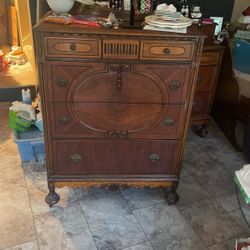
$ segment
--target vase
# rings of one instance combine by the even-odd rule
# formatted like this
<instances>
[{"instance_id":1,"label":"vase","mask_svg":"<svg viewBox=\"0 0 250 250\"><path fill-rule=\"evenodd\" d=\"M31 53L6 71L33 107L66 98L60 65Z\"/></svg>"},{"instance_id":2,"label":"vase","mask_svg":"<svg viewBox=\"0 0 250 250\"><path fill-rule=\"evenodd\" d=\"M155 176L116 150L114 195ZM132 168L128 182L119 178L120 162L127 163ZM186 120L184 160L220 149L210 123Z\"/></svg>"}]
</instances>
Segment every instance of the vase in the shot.
<instances>
[{"instance_id":1,"label":"vase","mask_svg":"<svg viewBox=\"0 0 250 250\"><path fill-rule=\"evenodd\" d=\"M52 10L54 12L57 14L60 14L69 12L73 6L75 0L47 0L47 2L49 6Z\"/></svg>"}]
</instances>

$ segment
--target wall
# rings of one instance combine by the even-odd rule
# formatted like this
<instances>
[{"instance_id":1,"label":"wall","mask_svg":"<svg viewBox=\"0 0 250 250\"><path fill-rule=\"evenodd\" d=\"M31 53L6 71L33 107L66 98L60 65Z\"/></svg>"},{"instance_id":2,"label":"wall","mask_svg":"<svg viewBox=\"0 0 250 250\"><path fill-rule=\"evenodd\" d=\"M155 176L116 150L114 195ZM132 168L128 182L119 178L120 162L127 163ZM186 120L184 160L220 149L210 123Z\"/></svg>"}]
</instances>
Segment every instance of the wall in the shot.
<instances>
[{"instance_id":1,"label":"wall","mask_svg":"<svg viewBox=\"0 0 250 250\"><path fill-rule=\"evenodd\" d=\"M6 14L5 1L0 1L0 45L2 45L6 43L7 39L6 21Z\"/></svg>"},{"instance_id":2,"label":"wall","mask_svg":"<svg viewBox=\"0 0 250 250\"><path fill-rule=\"evenodd\" d=\"M231 20L231 22L236 22L240 16L242 12L246 7L250 5L250 1L248 0L235 0L235 3L233 8L233 12Z\"/></svg>"}]
</instances>

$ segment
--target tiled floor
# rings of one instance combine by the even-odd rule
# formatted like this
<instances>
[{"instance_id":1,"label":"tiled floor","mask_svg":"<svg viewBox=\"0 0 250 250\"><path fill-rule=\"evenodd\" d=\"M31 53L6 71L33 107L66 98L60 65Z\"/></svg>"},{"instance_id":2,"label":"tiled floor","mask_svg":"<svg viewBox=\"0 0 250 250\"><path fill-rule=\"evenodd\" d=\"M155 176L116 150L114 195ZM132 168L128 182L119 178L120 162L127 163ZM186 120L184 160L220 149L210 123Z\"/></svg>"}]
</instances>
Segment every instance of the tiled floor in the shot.
<instances>
[{"instance_id":1,"label":"tiled floor","mask_svg":"<svg viewBox=\"0 0 250 250\"><path fill-rule=\"evenodd\" d=\"M44 203L44 197L47 193L46 182L46 173L42 171L38 172L32 170L32 164L26 164L22 167L16 146L13 142L12 131L7 128L7 104L0 104L0 237L0 249L17 250L33 250L37 249L54 250L114 250L118 249L135 250L200 250L204 249L215 250L233 249L235 238L244 235L249 235L250 231L243 219L236 198L233 177L234 171L242 167L245 162L242 154L234 151L215 124L211 122L209 128L209 135L203 139L190 132L188 137L183 164L181 180L178 189L180 200L176 206L168 206L164 199L164 193L162 189L139 188L124 188L114 191L108 189L92 188L73 189L65 187L57 190L61 197L60 202L51 209ZM250 208L244 205L243 209L250 220Z\"/></svg>"}]
</instances>

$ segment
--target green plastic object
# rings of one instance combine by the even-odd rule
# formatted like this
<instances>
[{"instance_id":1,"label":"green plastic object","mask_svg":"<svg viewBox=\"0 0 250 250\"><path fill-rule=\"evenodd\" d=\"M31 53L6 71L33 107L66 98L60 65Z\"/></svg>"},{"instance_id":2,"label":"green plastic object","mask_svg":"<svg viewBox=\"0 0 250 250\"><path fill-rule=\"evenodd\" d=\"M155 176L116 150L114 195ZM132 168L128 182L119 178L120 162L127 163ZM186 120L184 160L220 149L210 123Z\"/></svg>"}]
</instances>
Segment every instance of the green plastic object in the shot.
<instances>
[{"instance_id":1,"label":"green plastic object","mask_svg":"<svg viewBox=\"0 0 250 250\"><path fill-rule=\"evenodd\" d=\"M8 120L8 124L9 128L11 128L19 132L24 132L28 130L32 124L32 121L28 121L17 116L17 112L11 111L9 111Z\"/></svg>"},{"instance_id":2,"label":"green plastic object","mask_svg":"<svg viewBox=\"0 0 250 250\"><path fill-rule=\"evenodd\" d=\"M234 180L240 192L239 192L241 196L246 204L250 204L250 198L246 193L242 187L236 175L234 176Z\"/></svg>"}]
</instances>

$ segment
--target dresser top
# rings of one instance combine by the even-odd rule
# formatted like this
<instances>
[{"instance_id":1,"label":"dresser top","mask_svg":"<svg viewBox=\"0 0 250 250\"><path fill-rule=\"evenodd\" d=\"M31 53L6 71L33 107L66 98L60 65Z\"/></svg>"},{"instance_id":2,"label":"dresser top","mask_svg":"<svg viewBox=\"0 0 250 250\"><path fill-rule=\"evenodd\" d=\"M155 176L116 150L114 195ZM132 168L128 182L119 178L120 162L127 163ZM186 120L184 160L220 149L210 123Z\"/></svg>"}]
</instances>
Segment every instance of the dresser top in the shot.
<instances>
[{"instance_id":1,"label":"dresser top","mask_svg":"<svg viewBox=\"0 0 250 250\"><path fill-rule=\"evenodd\" d=\"M197 25L193 25L187 28L187 33L185 34L176 33L168 32L154 31L144 30L141 28L114 28L92 27L80 25L70 24L66 25L62 24L47 23L42 19L34 28L35 31L43 32L56 33L63 33L83 35L102 35L125 36L132 36L155 37L159 37L165 38L163 37L180 38L187 38L206 37L202 31Z\"/></svg>"}]
</instances>

